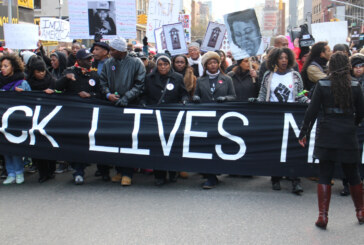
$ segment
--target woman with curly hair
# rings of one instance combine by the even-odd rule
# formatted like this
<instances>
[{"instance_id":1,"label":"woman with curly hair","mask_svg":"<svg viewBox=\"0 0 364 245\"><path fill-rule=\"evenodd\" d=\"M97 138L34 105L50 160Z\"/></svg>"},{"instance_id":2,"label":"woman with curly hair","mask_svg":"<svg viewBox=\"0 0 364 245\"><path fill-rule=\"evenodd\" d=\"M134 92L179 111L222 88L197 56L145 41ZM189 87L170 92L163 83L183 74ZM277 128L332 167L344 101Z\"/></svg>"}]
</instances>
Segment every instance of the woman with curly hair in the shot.
<instances>
[{"instance_id":1,"label":"woman with curly hair","mask_svg":"<svg viewBox=\"0 0 364 245\"><path fill-rule=\"evenodd\" d=\"M291 103L295 102L302 103L308 103L309 99L302 93L303 89L303 83L300 74L292 69L295 63L295 58L293 52L288 48L274 48L270 53L268 57L267 64L268 71L264 74L257 100L260 101L270 102ZM303 192L303 190L300 184L300 179L293 177L292 180L292 193L299 195ZM271 180L273 190L281 190L280 181L281 177L273 176Z\"/></svg>"},{"instance_id":2,"label":"woman with curly hair","mask_svg":"<svg viewBox=\"0 0 364 245\"><path fill-rule=\"evenodd\" d=\"M348 57L342 52L337 52L331 56L329 64L329 77L321 80L317 84L310 104L306 112L303 125L300 132L299 138L299 142L303 148L306 144L306 138L309 134L321 108L323 109L323 116L319 123L315 142L314 157L320 160L319 167L320 167L319 180L317 187L319 214L316 224L319 228L326 229L328 221L328 213L331 195L331 181L333 177L335 166L335 162L340 162L344 173L350 185L350 191L356 210L356 215L360 224L364 223L363 189L360 177L358 166L360 159L360 155L357 134L357 128L364 116L364 105L362 91L359 83L351 78L350 73L350 65Z\"/></svg>"},{"instance_id":3,"label":"woman with curly hair","mask_svg":"<svg viewBox=\"0 0 364 245\"><path fill-rule=\"evenodd\" d=\"M18 56L7 54L0 58L1 69L0 78L0 91L15 91L19 92L24 91L30 91L31 89L28 83L23 79L25 78L24 71L24 67L23 63ZM14 183L20 184L24 182L24 174L23 176L24 168L22 158L21 156L8 155L4 155L5 160L6 168L8 175L6 179L2 184L6 185Z\"/></svg>"}]
</instances>

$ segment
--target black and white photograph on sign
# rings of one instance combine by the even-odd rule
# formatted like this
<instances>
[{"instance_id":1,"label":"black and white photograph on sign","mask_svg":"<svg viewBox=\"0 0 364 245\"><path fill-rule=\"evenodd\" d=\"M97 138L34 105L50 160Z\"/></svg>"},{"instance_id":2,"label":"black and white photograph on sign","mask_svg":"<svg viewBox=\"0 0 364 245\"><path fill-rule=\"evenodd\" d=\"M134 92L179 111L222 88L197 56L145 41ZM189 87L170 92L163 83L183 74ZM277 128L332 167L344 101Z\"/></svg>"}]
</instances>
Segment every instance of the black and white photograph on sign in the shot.
<instances>
[{"instance_id":1,"label":"black and white photograph on sign","mask_svg":"<svg viewBox=\"0 0 364 245\"><path fill-rule=\"evenodd\" d=\"M227 28L228 36L232 54L236 60L238 60L262 54L264 50L259 24L257 19L256 14L254 9L247 9L247 10L231 13L224 16L225 24Z\"/></svg>"},{"instance_id":2,"label":"black and white photograph on sign","mask_svg":"<svg viewBox=\"0 0 364 245\"><path fill-rule=\"evenodd\" d=\"M209 22L209 24L203 41L201 46L201 50L206 52L209 51L213 51L218 50L220 49L226 32L226 28L224 24L221 24L213 22Z\"/></svg>"},{"instance_id":3,"label":"black and white photograph on sign","mask_svg":"<svg viewBox=\"0 0 364 245\"><path fill-rule=\"evenodd\" d=\"M163 51L167 49L167 45L166 43L164 34L163 29L162 27L154 30L155 42L157 51L160 53L165 52Z\"/></svg>"},{"instance_id":4,"label":"black and white photograph on sign","mask_svg":"<svg viewBox=\"0 0 364 245\"><path fill-rule=\"evenodd\" d=\"M185 39L184 30L182 23L174 23L176 24L163 25L163 31L165 39L167 46L167 50L172 54L170 55L184 54L188 53L187 47Z\"/></svg>"},{"instance_id":5,"label":"black and white photograph on sign","mask_svg":"<svg viewBox=\"0 0 364 245\"><path fill-rule=\"evenodd\" d=\"M116 12L115 1L88 1L88 8L89 30L89 35L101 34L104 35L116 35L116 27L115 23L116 17L115 11Z\"/></svg>"}]
</instances>

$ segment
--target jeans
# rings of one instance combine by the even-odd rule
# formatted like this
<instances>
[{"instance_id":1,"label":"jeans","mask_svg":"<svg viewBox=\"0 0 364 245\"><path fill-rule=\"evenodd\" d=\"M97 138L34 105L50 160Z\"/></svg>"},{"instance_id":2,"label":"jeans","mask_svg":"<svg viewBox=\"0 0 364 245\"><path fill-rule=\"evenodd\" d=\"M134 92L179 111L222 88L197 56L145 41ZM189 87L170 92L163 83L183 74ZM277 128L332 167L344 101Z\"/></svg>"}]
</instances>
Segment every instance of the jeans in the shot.
<instances>
[{"instance_id":1,"label":"jeans","mask_svg":"<svg viewBox=\"0 0 364 245\"><path fill-rule=\"evenodd\" d=\"M83 177L84 177L84 171L87 165L88 164L83 163L79 163L73 162L71 164L72 168L76 171L73 173L73 177L77 177L75 176L79 175Z\"/></svg>"},{"instance_id":2,"label":"jeans","mask_svg":"<svg viewBox=\"0 0 364 245\"><path fill-rule=\"evenodd\" d=\"M9 155L4 155L5 162L6 166L6 169L8 173L8 176L13 177L14 177L19 174L22 174L24 170L24 165L22 159L23 158L19 156Z\"/></svg>"}]
</instances>

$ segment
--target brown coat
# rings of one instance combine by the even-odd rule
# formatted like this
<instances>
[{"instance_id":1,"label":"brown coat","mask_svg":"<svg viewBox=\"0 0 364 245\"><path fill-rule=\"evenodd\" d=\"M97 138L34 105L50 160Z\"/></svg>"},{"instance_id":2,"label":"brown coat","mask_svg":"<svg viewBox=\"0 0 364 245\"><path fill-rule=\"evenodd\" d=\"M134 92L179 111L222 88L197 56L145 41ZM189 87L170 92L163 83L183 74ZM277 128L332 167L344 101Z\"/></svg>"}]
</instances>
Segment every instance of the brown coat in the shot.
<instances>
[{"instance_id":1,"label":"brown coat","mask_svg":"<svg viewBox=\"0 0 364 245\"><path fill-rule=\"evenodd\" d=\"M184 77L184 82L186 89L187 90L190 97L192 97L194 94L196 87L196 83L197 79L193 72L193 68L192 67L188 67L186 70Z\"/></svg>"}]
</instances>

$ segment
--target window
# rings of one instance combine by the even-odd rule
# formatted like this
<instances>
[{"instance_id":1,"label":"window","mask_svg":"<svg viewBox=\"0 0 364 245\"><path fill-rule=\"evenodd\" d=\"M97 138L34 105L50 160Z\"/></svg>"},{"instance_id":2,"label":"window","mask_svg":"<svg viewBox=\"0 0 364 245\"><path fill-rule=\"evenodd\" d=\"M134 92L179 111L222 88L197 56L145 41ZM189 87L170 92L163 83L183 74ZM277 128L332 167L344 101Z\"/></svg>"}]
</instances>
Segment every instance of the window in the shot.
<instances>
[{"instance_id":1,"label":"window","mask_svg":"<svg viewBox=\"0 0 364 245\"><path fill-rule=\"evenodd\" d=\"M34 9L41 9L41 0L34 0Z\"/></svg>"}]
</instances>

